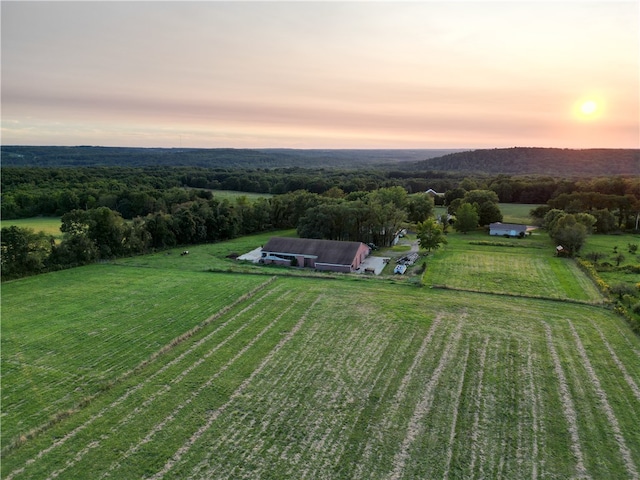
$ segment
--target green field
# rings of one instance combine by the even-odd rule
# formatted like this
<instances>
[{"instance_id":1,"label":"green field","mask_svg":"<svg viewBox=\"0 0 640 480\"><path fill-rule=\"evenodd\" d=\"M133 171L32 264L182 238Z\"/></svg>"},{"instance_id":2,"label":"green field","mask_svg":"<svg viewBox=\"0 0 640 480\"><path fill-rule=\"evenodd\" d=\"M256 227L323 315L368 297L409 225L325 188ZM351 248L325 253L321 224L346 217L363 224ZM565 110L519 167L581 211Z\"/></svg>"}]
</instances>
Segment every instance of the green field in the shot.
<instances>
[{"instance_id":1,"label":"green field","mask_svg":"<svg viewBox=\"0 0 640 480\"><path fill-rule=\"evenodd\" d=\"M430 259L425 282L451 268L444 278L455 286L481 292L420 288L411 283L333 274L310 278L280 275L286 270L233 265L229 252L243 253L265 242L265 235L194 248L187 257L168 252L32 277L2 284L2 479L81 478L262 478L393 479L416 478L638 478L640 458L640 342L623 321L604 306L569 261L550 262L546 242L532 236L515 247L470 244L488 237L451 235L449 246ZM520 286L522 272L529 271L530 283Z\"/></svg>"},{"instance_id":2,"label":"green field","mask_svg":"<svg viewBox=\"0 0 640 480\"><path fill-rule=\"evenodd\" d=\"M33 218L6 220L1 222L1 227L16 226L23 228L29 228L36 232L42 231L48 235L52 235L58 240L62 240L62 232L60 231L61 223L60 217L31 217Z\"/></svg>"},{"instance_id":3,"label":"green field","mask_svg":"<svg viewBox=\"0 0 640 480\"><path fill-rule=\"evenodd\" d=\"M429 261L425 282L430 285L482 292L561 299L600 303L604 300L601 294L590 279L578 268L573 260L554 256L553 249L545 233L536 233L523 239L517 238L489 237L486 233L474 233L465 235L453 234L448 235L448 244L434 254Z\"/></svg>"},{"instance_id":4,"label":"green field","mask_svg":"<svg viewBox=\"0 0 640 480\"><path fill-rule=\"evenodd\" d=\"M529 211L541 205L535 204L518 204L500 203L499 206L503 216L503 222L506 223L524 224L531 225L532 223L532 219L529 215Z\"/></svg>"},{"instance_id":5,"label":"green field","mask_svg":"<svg viewBox=\"0 0 640 480\"><path fill-rule=\"evenodd\" d=\"M211 190L215 198L222 200L226 199L234 203L238 198L243 197L250 201L254 201L260 198L269 198L273 195L266 193L243 192L228 190Z\"/></svg>"},{"instance_id":6,"label":"green field","mask_svg":"<svg viewBox=\"0 0 640 480\"><path fill-rule=\"evenodd\" d=\"M589 237L583 250L580 256L585 257L592 252L597 252L604 255L599 263L609 263L611 267L598 268L598 274L607 284L612 285L619 283L626 283L633 287L640 282L640 274L625 269L626 266L640 266L640 250L635 253L628 252L628 244L635 244L640 248L640 234L624 234L620 235L593 235ZM622 254L624 258L620 263L619 268L616 265L617 261L616 258L618 254Z\"/></svg>"}]
</instances>

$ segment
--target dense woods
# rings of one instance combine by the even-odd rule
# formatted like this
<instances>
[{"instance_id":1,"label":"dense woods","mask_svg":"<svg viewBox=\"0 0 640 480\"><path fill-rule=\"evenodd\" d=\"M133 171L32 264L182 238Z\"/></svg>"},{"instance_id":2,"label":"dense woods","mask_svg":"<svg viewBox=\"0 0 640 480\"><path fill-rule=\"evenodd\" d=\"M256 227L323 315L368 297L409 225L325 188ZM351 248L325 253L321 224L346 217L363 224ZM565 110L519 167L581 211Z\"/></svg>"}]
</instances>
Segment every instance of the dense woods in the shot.
<instances>
[{"instance_id":1,"label":"dense woods","mask_svg":"<svg viewBox=\"0 0 640 480\"><path fill-rule=\"evenodd\" d=\"M448 154L438 158L428 159L419 163L415 166L422 169L469 172L491 174L529 174L550 175L558 177L617 175L640 175L640 151L631 149L588 149L580 150L549 148L535 148L516 147L508 149L489 149L459 152Z\"/></svg>"},{"instance_id":2,"label":"dense woods","mask_svg":"<svg viewBox=\"0 0 640 480\"><path fill-rule=\"evenodd\" d=\"M589 177L615 175L640 175L640 149L582 149L534 148L522 147L472 150L440 149L353 150L247 149L220 148L216 149L98 147L88 146L67 147L35 146L1 146L3 166L57 167L110 166L140 167L179 166L214 168L257 168L266 169L288 167L313 168L320 166L327 168L366 169L373 167L388 170L395 169L405 172L454 172L458 174L489 175L505 174L512 175L549 175L555 177Z\"/></svg>"},{"instance_id":3,"label":"dense woods","mask_svg":"<svg viewBox=\"0 0 640 480\"><path fill-rule=\"evenodd\" d=\"M328 150L270 149L242 149L224 148L208 149L186 148L147 148L79 146L71 147L33 146L1 146L4 166L80 167L85 166L128 166L133 167L154 166L192 166L208 168L259 168L304 167L319 165L330 168L354 168L396 164L404 162L413 162L461 151L460 149L442 149L386 150L374 149L348 150L332 149Z\"/></svg>"},{"instance_id":4,"label":"dense woods","mask_svg":"<svg viewBox=\"0 0 640 480\"><path fill-rule=\"evenodd\" d=\"M2 219L25 218L40 215L60 215L77 208L85 209L106 206L128 219L158 211L166 211L176 204L191 200L196 196L208 197L209 193L192 191L217 189L277 195L299 190L322 194L335 187L348 194L362 191L369 192L382 188L400 186L410 193L423 192L430 188L441 193L460 188L464 190L485 189L495 191L501 203L544 203L563 194L586 194L582 201L601 204L615 200L612 196L640 198L640 179L636 177L601 177L590 179L570 179L549 177L496 175L492 176L462 176L450 173L415 172L411 173L378 169L313 169L291 168L267 169L209 169L194 167L147 167L141 168L119 167L48 168L34 167L2 167ZM595 197L588 198L591 192L609 197L597 203Z\"/></svg>"},{"instance_id":5,"label":"dense woods","mask_svg":"<svg viewBox=\"0 0 640 480\"><path fill-rule=\"evenodd\" d=\"M259 167L262 157L246 157L247 166L210 168L195 166L108 166L60 167L6 166L4 155L15 161L17 155L38 157L43 152L50 165L55 154L62 155L66 150L48 147L20 147L22 154L3 146L1 217L5 220L38 216L61 216L64 239L59 245L45 235L16 227L2 228L2 267L3 279L175 246L219 241L261 231L296 228L302 237L361 241L382 246L389 245L398 229L407 224L416 225L432 217L434 202L447 205L450 214L458 216L456 226L462 232L503 219L497 202L545 204L531 213L541 224L550 210L559 210L569 214L589 214L594 220L592 229L599 233L638 229L640 218L640 176L562 177L526 175L470 175L452 171L410 170L407 159L391 167L343 168ZM115 156L121 164L133 151L140 150L140 157L130 163L144 163L166 149L106 149L107 157ZM253 202L242 196L232 201L217 197L213 190L229 190L265 194ZM74 162L81 162L83 147L70 148ZM434 198L424 193L428 188L445 194ZM196 151L192 155L204 155L207 151ZM84 147L95 154L99 149Z\"/></svg>"}]
</instances>

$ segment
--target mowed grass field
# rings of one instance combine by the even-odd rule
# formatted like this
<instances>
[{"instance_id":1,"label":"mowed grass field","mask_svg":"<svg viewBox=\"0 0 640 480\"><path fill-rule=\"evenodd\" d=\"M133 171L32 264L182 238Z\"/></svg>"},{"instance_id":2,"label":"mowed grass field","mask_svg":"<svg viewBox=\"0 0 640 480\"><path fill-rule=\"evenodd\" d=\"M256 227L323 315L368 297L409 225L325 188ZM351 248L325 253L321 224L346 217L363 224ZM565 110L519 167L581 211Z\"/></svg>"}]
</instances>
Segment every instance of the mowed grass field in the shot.
<instances>
[{"instance_id":1,"label":"mowed grass field","mask_svg":"<svg viewBox=\"0 0 640 480\"><path fill-rule=\"evenodd\" d=\"M543 268L525 293L531 298L483 293L421 288L406 282L346 276L307 278L272 274L276 269L211 274L198 258L228 266L227 252L261 245L262 236L194 249L187 257L172 255L133 258L130 263L96 265L5 283L2 290L2 479L88 478L251 478L403 479L410 478L638 478L640 466L640 341L621 319L602 306L559 301L542 284L559 282L569 299L580 299L569 287L571 268ZM483 257L484 248L515 251L535 266L541 254L534 244L510 248L472 245L465 238L429 260L428 276L445 267L465 255Z\"/></svg>"},{"instance_id":2,"label":"mowed grass field","mask_svg":"<svg viewBox=\"0 0 640 480\"><path fill-rule=\"evenodd\" d=\"M428 285L481 292L571 300L595 303L601 303L604 299L593 283L576 265L572 259L556 257L553 252L553 247L545 233L537 232L525 238L506 238L499 236L490 237L485 233L478 232L465 235L451 234L447 236L448 243L430 257L425 280Z\"/></svg>"}]
</instances>

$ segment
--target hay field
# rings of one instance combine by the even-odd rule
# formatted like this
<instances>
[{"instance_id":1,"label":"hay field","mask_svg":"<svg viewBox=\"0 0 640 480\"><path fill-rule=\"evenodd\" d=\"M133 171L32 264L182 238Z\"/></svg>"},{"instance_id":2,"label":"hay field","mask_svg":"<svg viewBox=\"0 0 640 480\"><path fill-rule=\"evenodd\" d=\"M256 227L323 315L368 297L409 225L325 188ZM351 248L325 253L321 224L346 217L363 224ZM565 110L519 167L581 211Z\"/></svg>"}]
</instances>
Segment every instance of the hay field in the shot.
<instances>
[{"instance_id":1,"label":"hay field","mask_svg":"<svg viewBox=\"0 0 640 480\"><path fill-rule=\"evenodd\" d=\"M393 479L416 478L637 478L640 464L640 343L621 319L602 306L533 298L421 288L408 284L351 277L309 278L238 273L210 273L162 267L159 261L147 266L97 265L13 282L3 285L2 366L3 443L1 472L4 479L89 478L262 478ZM52 407L41 416L37 409L50 403Z\"/></svg>"}]
</instances>

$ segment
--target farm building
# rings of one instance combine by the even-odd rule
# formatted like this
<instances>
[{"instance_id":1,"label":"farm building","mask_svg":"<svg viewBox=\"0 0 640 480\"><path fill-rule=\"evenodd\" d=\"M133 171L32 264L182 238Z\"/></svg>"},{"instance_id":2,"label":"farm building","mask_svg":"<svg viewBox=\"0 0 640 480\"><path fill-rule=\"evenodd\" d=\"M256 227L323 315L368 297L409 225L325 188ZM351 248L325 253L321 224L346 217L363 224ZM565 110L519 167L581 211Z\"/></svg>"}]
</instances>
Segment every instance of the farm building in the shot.
<instances>
[{"instance_id":1,"label":"farm building","mask_svg":"<svg viewBox=\"0 0 640 480\"><path fill-rule=\"evenodd\" d=\"M362 262L370 254L370 247L360 242L354 242L299 238L272 237L262 249L261 262L290 266L308 267L322 270L348 273L357 270Z\"/></svg>"},{"instance_id":2,"label":"farm building","mask_svg":"<svg viewBox=\"0 0 640 480\"><path fill-rule=\"evenodd\" d=\"M493 236L501 236L520 237L524 237L528 233L537 228L529 226L520 224L512 224L497 222L489 224L490 229L489 234Z\"/></svg>"},{"instance_id":3,"label":"farm building","mask_svg":"<svg viewBox=\"0 0 640 480\"><path fill-rule=\"evenodd\" d=\"M435 198L438 197L444 197L445 195L444 193L436 192L434 189L430 188L425 192L425 193Z\"/></svg>"}]
</instances>

